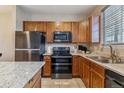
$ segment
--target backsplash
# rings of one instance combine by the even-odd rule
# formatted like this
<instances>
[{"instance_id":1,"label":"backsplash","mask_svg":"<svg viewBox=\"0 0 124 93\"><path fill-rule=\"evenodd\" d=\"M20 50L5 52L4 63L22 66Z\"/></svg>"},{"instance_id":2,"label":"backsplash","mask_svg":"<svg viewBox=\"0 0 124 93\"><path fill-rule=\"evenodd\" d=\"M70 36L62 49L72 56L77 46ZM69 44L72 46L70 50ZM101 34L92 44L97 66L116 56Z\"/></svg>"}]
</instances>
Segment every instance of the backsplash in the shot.
<instances>
[{"instance_id":1,"label":"backsplash","mask_svg":"<svg viewBox=\"0 0 124 93\"><path fill-rule=\"evenodd\" d=\"M60 43L61 44L57 43L53 43L49 44L47 42L46 47L46 53L52 53L52 48L55 47L70 47L70 52L72 53L76 53L77 51L77 44L68 44L62 43L64 44Z\"/></svg>"},{"instance_id":2,"label":"backsplash","mask_svg":"<svg viewBox=\"0 0 124 93\"><path fill-rule=\"evenodd\" d=\"M98 45L100 46L96 45L98 46L94 46L92 47L93 49L92 48L93 52L95 52L102 55L110 56L110 47L108 46L102 46ZM124 57L124 45L112 45L113 49L118 51L118 53L120 57Z\"/></svg>"}]
</instances>

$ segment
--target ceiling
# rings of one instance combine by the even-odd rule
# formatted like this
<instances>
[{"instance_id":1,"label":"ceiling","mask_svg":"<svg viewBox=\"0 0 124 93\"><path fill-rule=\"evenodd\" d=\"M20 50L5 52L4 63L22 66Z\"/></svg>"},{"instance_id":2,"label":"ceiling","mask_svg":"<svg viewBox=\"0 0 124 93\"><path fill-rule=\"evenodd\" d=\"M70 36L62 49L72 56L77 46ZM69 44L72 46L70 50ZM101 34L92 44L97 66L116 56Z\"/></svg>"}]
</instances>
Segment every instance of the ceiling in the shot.
<instances>
[{"instance_id":1,"label":"ceiling","mask_svg":"<svg viewBox=\"0 0 124 93\"><path fill-rule=\"evenodd\" d=\"M96 5L20 5L16 6L19 7L27 12L32 13L39 14L43 14L46 15L44 14L50 15L54 15L52 14L56 15L54 14L59 15L57 14L62 15L87 15L93 11L96 7Z\"/></svg>"}]
</instances>

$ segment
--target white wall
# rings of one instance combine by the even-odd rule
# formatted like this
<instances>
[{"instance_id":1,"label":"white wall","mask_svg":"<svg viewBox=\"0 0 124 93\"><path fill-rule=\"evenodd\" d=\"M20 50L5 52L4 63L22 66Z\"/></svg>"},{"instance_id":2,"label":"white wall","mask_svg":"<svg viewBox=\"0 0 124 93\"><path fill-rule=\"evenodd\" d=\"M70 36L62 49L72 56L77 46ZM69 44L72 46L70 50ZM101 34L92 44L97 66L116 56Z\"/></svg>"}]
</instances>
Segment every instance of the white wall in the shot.
<instances>
[{"instance_id":1,"label":"white wall","mask_svg":"<svg viewBox=\"0 0 124 93\"><path fill-rule=\"evenodd\" d=\"M79 21L83 18L81 16L73 15L58 15L60 14L56 15L50 15L36 14L30 14L31 16L31 20L35 20L48 21Z\"/></svg>"},{"instance_id":2,"label":"white wall","mask_svg":"<svg viewBox=\"0 0 124 93\"><path fill-rule=\"evenodd\" d=\"M10 8L12 9L8 11L8 10L3 8L4 12L0 12L0 53L2 53L2 57L0 57L0 61L14 61L15 57L15 29L16 21L15 23L16 17L16 13L15 8L16 10L15 6L9 6L8 8L12 7Z\"/></svg>"},{"instance_id":3,"label":"white wall","mask_svg":"<svg viewBox=\"0 0 124 93\"><path fill-rule=\"evenodd\" d=\"M22 31L23 29L23 23L22 25L23 21L29 21L27 20L34 21L79 21L83 19L83 16L79 15L80 16L74 15L58 15L60 14L56 15L57 14L53 15L55 14L51 15L38 14L34 14L33 12L33 14L27 11L23 10L20 6L16 6L16 30L18 31Z\"/></svg>"},{"instance_id":4,"label":"white wall","mask_svg":"<svg viewBox=\"0 0 124 93\"><path fill-rule=\"evenodd\" d=\"M28 14L18 6L16 8L16 30L19 31L23 31L23 21L28 20L30 20L30 16L31 18L30 14Z\"/></svg>"}]
</instances>

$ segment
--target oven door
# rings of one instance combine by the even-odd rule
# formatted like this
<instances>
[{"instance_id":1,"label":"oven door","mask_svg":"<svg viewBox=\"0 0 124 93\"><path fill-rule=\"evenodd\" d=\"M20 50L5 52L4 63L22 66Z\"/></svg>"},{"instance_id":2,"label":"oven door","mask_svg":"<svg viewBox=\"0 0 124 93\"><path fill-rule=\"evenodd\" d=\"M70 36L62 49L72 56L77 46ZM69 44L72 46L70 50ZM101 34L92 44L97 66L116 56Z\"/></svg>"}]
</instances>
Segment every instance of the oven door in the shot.
<instances>
[{"instance_id":1,"label":"oven door","mask_svg":"<svg viewBox=\"0 0 124 93\"><path fill-rule=\"evenodd\" d=\"M53 64L52 65L52 73L55 73L64 74L67 73L65 74L69 73L68 74L72 73L72 64L67 63L69 64L63 63L55 63Z\"/></svg>"},{"instance_id":2,"label":"oven door","mask_svg":"<svg viewBox=\"0 0 124 93\"><path fill-rule=\"evenodd\" d=\"M72 78L72 65L71 58L52 58L52 78L56 79L57 78L61 79L66 78L64 79Z\"/></svg>"},{"instance_id":3,"label":"oven door","mask_svg":"<svg viewBox=\"0 0 124 93\"><path fill-rule=\"evenodd\" d=\"M72 57L70 56L67 57L65 56L66 57L62 56L58 57L60 56L52 56L52 64L57 63L72 63Z\"/></svg>"}]
</instances>

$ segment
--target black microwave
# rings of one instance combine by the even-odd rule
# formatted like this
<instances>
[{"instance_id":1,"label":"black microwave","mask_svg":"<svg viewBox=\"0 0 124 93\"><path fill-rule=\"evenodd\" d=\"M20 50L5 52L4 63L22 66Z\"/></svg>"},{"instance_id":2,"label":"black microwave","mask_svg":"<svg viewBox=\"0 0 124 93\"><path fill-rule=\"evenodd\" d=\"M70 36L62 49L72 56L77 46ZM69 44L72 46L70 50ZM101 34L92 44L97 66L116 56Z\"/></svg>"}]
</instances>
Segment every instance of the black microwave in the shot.
<instances>
[{"instance_id":1,"label":"black microwave","mask_svg":"<svg viewBox=\"0 0 124 93\"><path fill-rule=\"evenodd\" d=\"M72 33L70 32L54 32L53 38L54 42L59 43L68 43L72 42Z\"/></svg>"}]
</instances>

